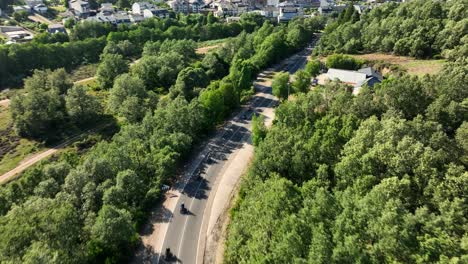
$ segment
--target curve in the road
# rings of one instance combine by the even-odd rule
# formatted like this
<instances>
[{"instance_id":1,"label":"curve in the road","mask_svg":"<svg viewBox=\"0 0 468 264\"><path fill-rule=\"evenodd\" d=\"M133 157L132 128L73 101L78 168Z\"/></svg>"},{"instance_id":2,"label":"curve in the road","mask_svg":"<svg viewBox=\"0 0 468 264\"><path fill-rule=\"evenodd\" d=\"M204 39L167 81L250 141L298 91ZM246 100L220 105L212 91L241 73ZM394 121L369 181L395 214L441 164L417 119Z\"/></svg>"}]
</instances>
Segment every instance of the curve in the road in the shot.
<instances>
[{"instance_id":1,"label":"curve in the road","mask_svg":"<svg viewBox=\"0 0 468 264\"><path fill-rule=\"evenodd\" d=\"M255 113L260 113L274 105L275 100L271 93L271 86L255 85L260 88L256 91L265 94L260 98L258 92L252 102L253 112L246 108L236 116L208 143L187 172L171 192L171 204L158 209L170 210L170 217L163 223L154 222L150 224L155 230L141 238L147 248L152 248L153 257L145 255L147 251L142 250L133 261L139 263L146 259L152 259L151 263L168 263L160 254L170 247L172 253L176 253L175 258L171 259L169 263L177 262L198 264L203 262L204 248L206 235L203 231L207 229L208 225L213 226L213 219L217 220L224 204L219 204L212 208L215 195L230 196L232 189L227 191L218 183L227 175L235 170L236 177L240 178L243 170L248 166L248 161L241 164L233 164L233 161L241 148L250 142L250 118ZM274 70L281 69L292 73L305 66L310 48L291 57ZM179 210L181 203L188 204L189 214L185 215L180 214ZM271 72L264 72L258 76L268 75L271 79ZM201 171L201 178L196 177L193 179L194 174L198 176L198 171ZM246 120L242 118L246 112L248 116ZM208 152L210 157L206 158Z\"/></svg>"}]
</instances>

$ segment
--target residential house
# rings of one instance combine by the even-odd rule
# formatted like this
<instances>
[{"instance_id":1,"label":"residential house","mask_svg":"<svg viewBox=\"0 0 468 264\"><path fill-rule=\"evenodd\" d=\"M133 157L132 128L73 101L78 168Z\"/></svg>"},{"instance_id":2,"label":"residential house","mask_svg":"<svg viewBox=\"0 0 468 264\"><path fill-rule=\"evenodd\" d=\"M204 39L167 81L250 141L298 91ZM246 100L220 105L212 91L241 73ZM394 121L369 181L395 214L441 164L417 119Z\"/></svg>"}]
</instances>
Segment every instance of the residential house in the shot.
<instances>
[{"instance_id":1,"label":"residential house","mask_svg":"<svg viewBox=\"0 0 468 264\"><path fill-rule=\"evenodd\" d=\"M132 13L135 14L143 15L143 11L146 9L152 9L157 8L154 5L148 2L137 2L132 5Z\"/></svg>"},{"instance_id":2,"label":"residential house","mask_svg":"<svg viewBox=\"0 0 468 264\"><path fill-rule=\"evenodd\" d=\"M291 2L286 1L279 4L278 3L279 14L277 18L279 23L282 22L287 22L300 15L301 11L301 9L295 4Z\"/></svg>"},{"instance_id":3,"label":"residential house","mask_svg":"<svg viewBox=\"0 0 468 264\"><path fill-rule=\"evenodd\" d=\"M90 6L88 2L83 0L71 0L69 3L69 7L73 12L75 16L83 18L88 17L90 13Z\"/></svg>"},{"instance_id":4,"label":"residential house","mask_svg":"<svg viewBox=\"0 0 468 264\"><path fill-rule=\"evenodd\" d=\"M326 78L330 80L338 80L349 85L353 86L353 94L358 94L362 86L367 85L371 87L378 83L382 82L383 78L380 74L370 67L368 67L355 71L336 69L330 68L326 74Z\"/></svg>"},{"instance_id":5,"label":"residential house","mask_svg":"<svg viewBox=\"0 0 468 264\"><path fill-rule=\"evenodd\" d=\"M225 0L219 0L221 1L214 2L210 4L210 7L215 9L214 13L213 11L214 16L219 17L224 17L239 16L244 13L248 12L250 9L250 5L241 0L233 0L229 1Z\"/></svg>"},{"instance_id":6,"label":"residential house","mask_svg":"<svg viewBox=\"0 0 468 264\"><path fill-rule=\"evenodd\" d=\"M159 8L154 8L152 9L145 9L143 12L143 16L145 19L148 18L157 17L161 18L165 18L169 17L169 13L167 9Z\"/></svg>"},{"instance_id":7,"label":"residential house","mask_svg":"<svg viewBox=\"0 0 468 264\"><path fill-rule=\"evenodd\" d=\"M319 13L322 15L326 15L330 14L334 12L338 12L338 13L342 11L346 8L346 5L342 4L343 5L337 5L331 0L320 0L320 6L318 9Z\"/></svg>"},{"instance_id":8,"label":"residential house","mask_svg":"<svg viewBox=\"0 0 468 264\"><path fill-rule=\"evenodd\" d=\"M320 7L320 0L295 0L294 3L299 6L305 8L316 8Z\"/></svg>"},{"instance_id":9,"label":"residential house","mask_svg":"<svg viewBox=\"0 0 468 264\"><path fill-rule=\"evenodd\" d=\"M173 11L176 12L180 13L184 13L186 14L190 12L190 2L187 0L171 0L173 1L169 1L168 4Z\"/></svg>"},{"instance_id":10,"label":"residential house","mask_svg":"<svg viewBox=\"0 0 468 264\"><path fill-rule=\"evenodd\" d=\"M204 8L205 4L202 0L189 0L189 12L192 13L200 13L203 8Z\"/></svg>"},{"instance_id":11,"label":"residential house","mask_svg":"<svg viewBox=\"0 0 468 264\"><path fill-rule=\"evenodd\" d=\"M60 33L67 34L67 32L62 24L53 24L48 26L47 32L51 34Z\"/></svg>"},{"instance_id":12,"label":"residential house","mask_svg":"<svg viewBox=\"0 0 468 264\"><path fill-rule=\"evenodd\" d=\"M215 8L216 11L212 14L216 17L222 17L237 16L237 11L232 3L226 0L220 0L222 1L214 2L211 4L213 8Z\"/></svg>"},{"instance_id":13,"label":"residential house","mask_svg":"<svg viewBox=\"0 0 468 264\"><path fill-rule=\"evenodd\" d=\"M129 14L130 21L133 23L138 23L142 22L145 18L141 15L137 14Z\"/></svg>"},{"instance_id":14,"label":"residential house","mask_svg":"<svg viewBox=\"0 0 468 264\"><path fill-rule=\"evenodd\" d=\"M101 5L100 12L106 15L110 15L114 13L115 11L115 10L114 6L110 3L102 3Z\"/></svg>"}]
</instances>

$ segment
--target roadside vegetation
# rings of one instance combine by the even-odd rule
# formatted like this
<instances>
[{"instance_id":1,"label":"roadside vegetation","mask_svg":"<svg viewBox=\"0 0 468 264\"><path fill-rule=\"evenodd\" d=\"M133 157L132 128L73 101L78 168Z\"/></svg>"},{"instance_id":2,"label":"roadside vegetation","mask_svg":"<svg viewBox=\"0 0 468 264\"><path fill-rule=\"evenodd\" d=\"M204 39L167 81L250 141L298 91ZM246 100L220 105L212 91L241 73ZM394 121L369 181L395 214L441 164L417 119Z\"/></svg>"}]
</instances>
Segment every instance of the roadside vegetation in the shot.
<instances>
[{"instance_id":1,"label":"roadside vegetation","mask_svg":"<svg viewBox=\"0 0 468 264\"><path fill-rule=\"evenodd\" d=\"M147 215L152 206L161 196L161 185L171 183L176 175L176 168L182 163L193 146L235 109L245 95L252 93L252 81L258 72L304 47L324 24L320 18L300 19L276 27L257 16L243 18L244 33L201 57L195 53L196 43L191 40L180 40L176 41L155 39L141 44L143 56L137 64L129 66L129 61L121 49L107 49L97 69L99 88L109 93L104 108L120 122L121 130L108 141L101 141L80 158L63 156L58 161L28 170L23 177L0 188L0 257L1 261L33 263L39 260L49 263L119 263L127 261L138 241L137 229L147 220ZM46 107L49 126L42 127L37 131L52 128L56 118L71 117L73 112L78 118L84 109L77 107L71 112L67 105L76 100L65 100L65 108ZM23 109L33 109L34 103L23 108L24 100L18 100L15 104L21 106L14 119L18 129L26 128L25 133L38 133L30 128L36 124ZM38 96L55 96L66 89L65 98L71 92L85 96L79 88L57 89L52 84ZM126 32L114 32L115 36L108 35L118 42L127 40ZM89 90L86 96L93 97Z\"/></svg>"},{"instance_id":2,"label":"roadside vegetation","mask_svg":"<svg viewBox=\"0 0 468 264\"><path fill-rule=\"evenodd\" d=\"M349 8L328 24L321 38L317 55L323 57L328 56L323 63L328 67L355 70L366 64L371 64L377 68L394 70L382 83L371 88L364 86L356 96L349 85L334 81L300 92L290 80L302 80L301 76L288 76L284 72L275 76L273 91L284 101L277 109L273 127L267 130L254 122L253 140L256 146L254 159L248 173L242 181L236 204L232 209L224 259L225 263L462 263L468 262L467 214L468 164L468 61L466 51L466 3L462 1L422 1L416 0L400 4L386 3L361 16ZM365 53L386 52L426 59L420 60L391 61L402 66L393 65L387 61L393 55L385 55L382 61L375 61L371 54L349 56L335 53ZM314 58L305 69L319 69L321 62ZM431 74L419 75L415 68L433 68ZM446 57L441 68L440 56Z\"/></svg>"},{"instance_id":3,"label":"roadside vegetation","mask_svg":"<svg viewBox=\"0 0 468 264\"><path fill-rule=\"evenodd\" d=\"M467 86L468 66L466 58L446 65L441 73L434 76L412 77L406 75L389 79L371 89L366 87L355 97L345 84L333 82L315 88L310 92L296 94L294 100L281 104L277 110L273 127L265 133L264 129L255 129L253 137L257 145L253 162L248 175L244 178L237 203L232 210L225 255L225 263L465 263L468 259L467 236L466 232L468 205L466 194L468 186L468 159Z\"/></svg>"}]
</instances>

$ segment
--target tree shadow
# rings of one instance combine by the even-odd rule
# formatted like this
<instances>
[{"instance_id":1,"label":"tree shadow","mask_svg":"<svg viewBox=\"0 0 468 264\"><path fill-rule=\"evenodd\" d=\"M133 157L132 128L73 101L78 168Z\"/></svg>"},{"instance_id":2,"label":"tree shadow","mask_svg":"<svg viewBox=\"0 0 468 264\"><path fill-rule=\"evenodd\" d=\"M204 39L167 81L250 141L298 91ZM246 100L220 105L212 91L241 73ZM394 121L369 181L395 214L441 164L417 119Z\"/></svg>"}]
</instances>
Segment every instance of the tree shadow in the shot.
<instances>
[{"instance_id":1,"label":"tree shadow","mask_svg":"<svg viewBox=\"0 0 468 264\"><path fill-rule=\"evenodd\" d=\"M190 198L194 198L199 200L208 198L207 193L211 188L208 185L208 184L207 180L203 178L199 181L192 181L187 184L184 190L184 194L188 197Z\"/></svg>"},{"instance_id":2,"label":"tree shadow","mask_svg":"<svg viewBox=\"0 0 468 264\"><path fill-rule=\"evenodd\" d=\"M162 259L162 258L161 254L154 252L154 250L151 245L146 246L142 244L141 243L134 257L131 261L130 263L135 264L148 264L155 263L159 260L157 259Z\"/></svg>"},{"instance_id":3,"label":"tree shadow","mask_svg":"<svg viewBox=\"0 0 468 264\"><path fill-rule=\"evenodd\" d=\"M149 223L144 225L140 232L140 235L144 236L152 234L154 230L153 228L153 224L158 223L165 223L170 222L173 216L173 214L170 210L163 206L161 201L161 205L158 205L159 208L156 210L152 210L151 212Z\"/></svg>"}]
</instances>

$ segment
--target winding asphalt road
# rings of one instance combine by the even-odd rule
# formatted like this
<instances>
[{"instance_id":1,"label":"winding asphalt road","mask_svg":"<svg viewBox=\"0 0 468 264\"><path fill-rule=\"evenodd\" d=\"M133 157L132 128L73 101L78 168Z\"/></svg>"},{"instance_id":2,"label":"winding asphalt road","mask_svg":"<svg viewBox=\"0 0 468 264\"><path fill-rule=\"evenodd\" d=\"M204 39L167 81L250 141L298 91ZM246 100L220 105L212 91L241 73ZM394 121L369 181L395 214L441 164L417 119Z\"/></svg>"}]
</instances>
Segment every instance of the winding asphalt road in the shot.
<instances>
[{"instance_id":1,"label":"winding asphalt road","mask_svg":"<svg viewBox=\"0 0 468 264\"><path fill-rule=\"evenodd\" d=\"M167 231L162 233L163 243L153 250L163 255L145 256L133 262L142 263L169 263L202 264L204 260L206 234L205 232L209 223L210 213L213 209L209 201L221 188L217 185L220 181L220 175L228 175L225 170L233 169L238 170L247 168L249 162L231 165L238 160L234 158L237 150L246 144L250 144L251 136L250 132L252 115L268 111L272 111L277 102L276 98L272 94L272 88L268 85L263 85L266 79L271 79L274 72L282 70L292 73L305 66L307 58L311 51L312 45L304 50L292 56L273 68L261 73L255 83L256 94L252 99L249 107L244 107L241 112L232 118L223 129L219 130L215 136L192 162L186 167L186 171L182 179L176 185L174 189L180 191L173 195L178 197L174 211L169 213ZM174 257L168 260L162 257L168 247ZM180 209L182 202L188 210L188 213L181 214Z\"/></svg>"}]
</instances>

